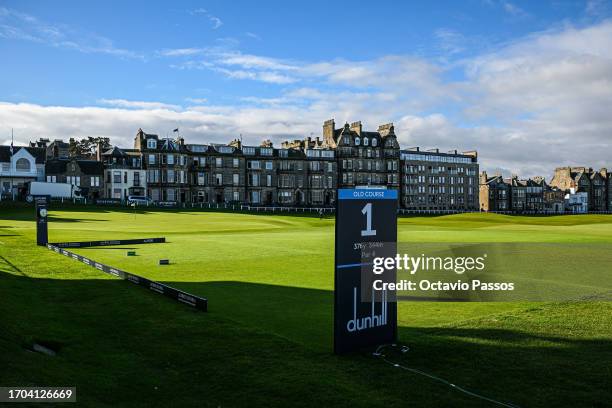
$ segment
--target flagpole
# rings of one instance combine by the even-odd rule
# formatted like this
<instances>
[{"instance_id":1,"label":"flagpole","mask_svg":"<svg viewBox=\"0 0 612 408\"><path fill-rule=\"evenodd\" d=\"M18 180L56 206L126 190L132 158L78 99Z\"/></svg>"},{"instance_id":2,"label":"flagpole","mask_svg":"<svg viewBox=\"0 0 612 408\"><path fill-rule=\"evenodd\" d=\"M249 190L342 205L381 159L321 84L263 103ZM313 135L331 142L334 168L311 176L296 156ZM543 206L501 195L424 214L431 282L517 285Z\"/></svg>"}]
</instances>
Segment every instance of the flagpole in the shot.
<instances>
[{"instance_id":1,"label":"flagpole","mask_svg":"<svg viewBox=\"0 0 612 408\"><path fill-rule=\"evenodd\" d=\"M11 147L10 152L11 150L10 167L10 178L11 182L10 187L11 185L11 190L12 200L15 201L15 196L14 191L13 180L14 174L13 169L13 165L14 145L14 132L12 127L11 130Z\"/></svg>"}]
</instances>

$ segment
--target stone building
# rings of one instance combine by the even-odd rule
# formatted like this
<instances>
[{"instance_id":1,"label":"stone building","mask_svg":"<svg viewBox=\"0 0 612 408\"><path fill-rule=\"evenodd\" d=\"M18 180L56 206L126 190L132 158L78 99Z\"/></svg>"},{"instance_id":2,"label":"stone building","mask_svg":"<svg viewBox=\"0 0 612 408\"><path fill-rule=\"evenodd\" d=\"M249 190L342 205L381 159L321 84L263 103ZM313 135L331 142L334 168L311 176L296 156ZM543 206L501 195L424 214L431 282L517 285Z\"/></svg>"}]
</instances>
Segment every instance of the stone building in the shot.
<instances>
[{"instance_id":1,"label":"stone building","mask_svg":"<svg viewBox=\"0 0 612 408\"><path fill-rule=\"evenodd\" d=\"M336 197L337 181L337 163L334 150L330 148L325 148L317 144L305 150L308 167L307 186L308 191L307 200L309 204L316 206L329 206L335 203Z\"/></svg>"},{"instance_id":2,"label":"stone building","mask_svg":"<svg viewBox=\"0 0 612 408\"><path fill-rule=\"evenodd\" d=\"M401 151L401 206L406 209L419 210L478 210L478 170L477 155L475 151L459 153L455 150L444 154L437 149L424 151L416 147L411 149Z\"/></svg>"},{"instance_id":3,"label":"stone building","mask_svg":"<svg viewBox=\"0 0 612 408\"><path fill-rule=\"evenodd\" d=\"M501 174L490 176L484 171L480 174L479 181L479 193L480 211L500 211L502 212L511 210L511 185L503 178Z\"/></svg>"},{"instance_id":4,"label":"stone building","mask_svg":"<svg viewBox=\"0 0 612 408\"><path fill-rule=\"evenodd\" d=\"M413 209L438 209L473 210L478 208L477 181L478 168L476 152L457 153L423 152L403 152L402 157L392 123L380 126L376 132L364 131L360 121L336 129L334 119L323 123L323 136L283 142L280 148L275 148L268 139L259 146L245 146L238 138L226 145L206 144L184 144L183 140L160 139L157 135L147 134L140 129L136 135L134 151L142 153L142 164L147 174L147 195L155 201L206 203L244 203L252 205L313 206L331 206L336 202L336 189L363 186L391 188L401 190L400 205ZM423 183L403 176L413 167L422 170ZM414 198L410 192L422 188L422 198Z\"/></svg>"},{"instance_id":5,"label":"stone building","mask_svg":"<svg viewBox=\"0 0 612 408\"><path fill-rule=\"evenodd\" d=\"M97 153L97 159L104 164L105 196L107 198L125 200L130 196L145 196L147 187L146 180L146 172L143 167L142 160L142 154L138 151L130 149L121 149L116 146L106 151Z\"/></svg>"},{"instance_id":6,"label":"stone building","mask_svg":"<svg viewBox=\"0 0 612 408\"><path fill-rule=\"evenodd\" d=\"M246 187L248 191L245 202L254 205L271 205L277 202L278 198L277 193L277 186L279 181L278 170L279 161L275 154L279 151L273 148L269 142L262 146L242 146L242 152L246 161L245 172L246 170Z\"/></svg>"},{"instance_id":7,"label":"stone building","mask_svg":"<svg viewBox=\"0 0 612 408\"><path fill-rule=\"evenodd\" d=\"M66 183L71 184L79 188L82 197L95 200L104 196L104 164L100 161L71 158L69 159L48 159L45 164L46 181L54 183Z\"/></svg>"},{"instance_id":8,"label":"stone building","mask_svg":"<svg viewBox=\"0 0 612 408\"><path fill-rule=\"evenodd\" d=\"M479 179L479 189L480 209L483 211L510 211L518 213L525 212L542 212L546 210L544 197L548 187L545 182L543 177L536 177L529 179L519 179L517 175L513 175L509 178L504 178L499 174L489 177L486 172L481 172Z\"/></svg>"},{"instance_id":9,"label":"stone building","mask_svg":"<svg viewBox=\"0 0 612 408\"><path fill-rule=\"evenodd\" d=\"M576 193L583 192L587 193L588 199L588 207L589 211L604 211L612 208L610 205L610 192L608 187L610 182L607 169L603 168L599 171L595 171L591 168L581 167L560 167L555 169L554 175L550 183L550 185L566 192L573 188Z\"/></svg>"},{"instance_id":10,"label":"stone building","mask_svg":"<svg viewBox=\"0 0 612 408\"><path fill-rule=\"evenodd\" d=\"M337 172L338 182L338 188L353 188L357 186L384 186L389 189L399 189L399 146L393 124L380 125L376 132L363 131L361 122L355 122L350 125L346 123L342 128L336 129L334 119L325 122L323 126L323 147L335 149L338 166Z\"/></svg>"},{"instance_id":11,"label":"stone building","mask_svg":"<svg viewBox=\"0 0 612 408\"><path fill-rule=\"evenodd\" d=\"M173 140L168 138L160 139L158 135L146 133L139 128L134 143L134 149L142 154L143 160L147 171L146 176L147 194L154 202L181 203L188 202L190 189L188 181L188 165L187 160L188 152L182 139Z\"/></svg>"}]
</instances>

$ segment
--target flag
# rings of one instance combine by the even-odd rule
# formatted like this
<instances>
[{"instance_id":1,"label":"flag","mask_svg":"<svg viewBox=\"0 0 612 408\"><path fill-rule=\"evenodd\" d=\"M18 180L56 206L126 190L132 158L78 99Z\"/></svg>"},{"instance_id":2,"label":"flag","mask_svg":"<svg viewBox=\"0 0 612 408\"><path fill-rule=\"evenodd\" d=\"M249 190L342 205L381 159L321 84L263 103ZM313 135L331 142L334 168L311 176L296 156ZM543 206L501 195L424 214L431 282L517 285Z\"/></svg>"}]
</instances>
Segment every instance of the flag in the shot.
<instances>
[{"instance_id":1,"label":"flag","mask_svg":"<svg viewBox=\"0 0 612 408\"><path fill-rule=\"evenodd\" d=\"M179 128L177 128L172 131L174 132L178 132L179 130Z\"/></svg>"},{"instance_id":2,"label":"flag","mask_svg":"<svg viewBox=\"0 0 612 408\"><path fill-rule=\"evenodd\" d=\"M11 136L12 136L10 150L11 156L13 156L14 152L14 143L13 130Z\"/></svg>"}]
</instances>

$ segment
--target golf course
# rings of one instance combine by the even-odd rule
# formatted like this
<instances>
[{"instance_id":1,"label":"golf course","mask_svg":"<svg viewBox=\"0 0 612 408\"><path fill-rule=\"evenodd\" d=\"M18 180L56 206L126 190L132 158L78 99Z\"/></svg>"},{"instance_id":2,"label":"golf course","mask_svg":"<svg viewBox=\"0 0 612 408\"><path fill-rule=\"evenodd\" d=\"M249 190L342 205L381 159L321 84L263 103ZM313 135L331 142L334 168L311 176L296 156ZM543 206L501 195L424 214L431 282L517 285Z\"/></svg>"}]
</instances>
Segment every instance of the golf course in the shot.
<instances>
[{"instance_id":1,"label":"golf course","mask_svg":"<svg viewBox=\"0 0 612 408\"><path fill-rule=\"evenodd\" d=\"M192 406L414 406L437 407L497 405L461 392L443 382L396 367L372 355L373 349L340 357L332 354L332 317L334 273L334 216L271 215L188 210L141 210L94 207L58 208L52 204L49 214L49 242L165 237L167 243L70 249L75 253L208 299L208 312L200 312L36 245L35 214L32 206L0 206L0 386L76 386L78 405L90 407L140 406L145 407ZM512 407L609 407L612 400L612 302L596 298L558 301L472 302L398 302L399 341L410 349L404 353L388 352L387 360L421 371ZM612 215L529 217L476 213L429 217L401 217L398 222L398 242L403 245L429 243L467 243L558 244L562 248L597 248L592 257L612 254ZM612 271L589 265L588 256L573 263L570 269L585 274L584 286L600 280L600 289L610 289ZM517 269L528 263L545 267L546 259L529 261L515 258ZM31 351L34 343L47 346L55 355ZM170 265L159 265L159 259L170 259Z\"/></svg>"}]
</instances>

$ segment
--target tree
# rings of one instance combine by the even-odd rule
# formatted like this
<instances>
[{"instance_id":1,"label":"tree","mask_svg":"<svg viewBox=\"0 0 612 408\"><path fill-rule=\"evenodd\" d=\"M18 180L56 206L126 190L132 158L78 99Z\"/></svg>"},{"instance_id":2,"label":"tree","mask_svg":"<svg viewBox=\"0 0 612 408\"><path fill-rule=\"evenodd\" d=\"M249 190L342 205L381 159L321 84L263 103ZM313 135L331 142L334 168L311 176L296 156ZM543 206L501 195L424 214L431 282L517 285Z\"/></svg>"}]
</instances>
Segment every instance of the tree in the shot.
<instances>
[{"instance_id":1,"label":"tree","mask_svg":"<svg viewBox=\"0 0 612 408\"><path fill-rule=\"evenodd\" d=\"M96 155L96 151L99 143L102 151L109 149L111 146L109 137L94 137L90 136L79 140L75 140L74 138L70 138L69 143L69 151L70 157L80 158L85 159L95 159Z\"/></svg>"}]
</instances>

